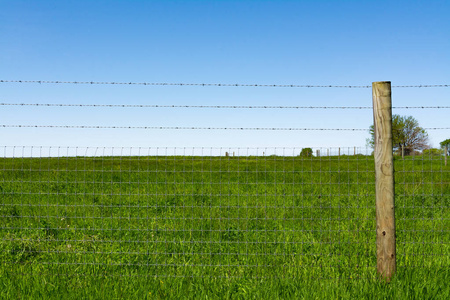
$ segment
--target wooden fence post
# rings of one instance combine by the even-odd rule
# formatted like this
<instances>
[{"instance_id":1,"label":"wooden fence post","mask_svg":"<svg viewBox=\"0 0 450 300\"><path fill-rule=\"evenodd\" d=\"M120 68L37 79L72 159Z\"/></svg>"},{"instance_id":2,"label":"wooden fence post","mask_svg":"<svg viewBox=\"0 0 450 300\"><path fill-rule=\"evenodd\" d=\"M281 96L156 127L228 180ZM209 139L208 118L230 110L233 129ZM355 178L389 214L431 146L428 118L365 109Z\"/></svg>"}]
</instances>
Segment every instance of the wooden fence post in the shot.
<instances>
[{"instance_id":1,"label":"wooden fence post","mask_svg":"<svg viewBox=\"0 0 450 300\"><path fill-rule=\"evenodd\" d=\"M396 270L396 252L395 229L395 217L394 210L395 206L394 197L394 174L393 155L392 132L392 114L391 91L391 82L372 82L375 148L374 151L376 183L376 216L377 256L377 270L379 275L389 283Z\"/></svg>"},{"instance_id":2,"label":"wooden fence post","mask_svg":"<svg viewBox=\"0 0 450 300\"><path fill-rule=\"evenodd\" d=\"M448 146L445 146L445 150L444 148L445 152L445 166L447 166L447 162L448 150Z\"/></svg>"}]
</instances>

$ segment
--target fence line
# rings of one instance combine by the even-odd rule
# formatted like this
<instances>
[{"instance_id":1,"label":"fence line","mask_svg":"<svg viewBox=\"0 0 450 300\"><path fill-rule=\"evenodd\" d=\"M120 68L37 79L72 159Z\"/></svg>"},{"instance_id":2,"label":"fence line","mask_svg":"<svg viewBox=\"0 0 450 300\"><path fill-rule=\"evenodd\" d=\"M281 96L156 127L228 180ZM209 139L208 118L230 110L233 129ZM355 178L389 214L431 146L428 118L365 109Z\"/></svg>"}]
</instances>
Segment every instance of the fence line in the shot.
<instances>
[{"instance_id":1,"label":"fence line","mask_svg":"<svg viewBox=\"0 0 450 300\"><path fill-rule=\"evenodd\" d=\"M202 108L225 109L372 109L372 106L254 106L232 105L157 105L135 104L66 104L58 103L60 104L52 103L0 103L0 106L20 106L53 107L98 107L105 108L103 107L114 108ZM391 108L395 109L449 109L450 106L399 106Z\"/></svg>"},{"instance_id":2,"label":"fence line","mask_svg":"<svg viewBox=\"0 0 450 300\"><path fill-rule=\"evenodd\" d=\"M158 130L244 130L267 131L369 131L369 129L361 129L343 128L339 129L335 128L278 128L244 127L189 127L179 126L180 127L167 126L115 126L77 125L9 125L1 124L0 127L9 128L55 128L78 129L135 129Z\"/></svg>"},{"instance_id":3,"label":"fence line","mask_svg":"<svg viewBox=\"0 0 450 300\"><path fill-rule=\"evenodd\" d=\"M3 242L13 246L10 251L2 252L2 264L15 271L30 274L33 265L58 274L77 276L78 272L87 273L94 267L115 275L170 277L175 276L185 277L194 276L222 278L228 277L297 278L301 268L311 276L334 279L351 274L335 274L333 268L343 267L343 258L349 264L364 269L369 268L367 249L375 246L369 240L374 231L370 226L359 228L352 226L351 222L372 224L375 219L361 210L355 214L353 207L375 209L370 203L371 193L364 186L374 186L369 156L336 157L299 157L301 149L256 148L252 150L231 148L215 150L207 148L184 148L162 149L148 148L130 149L98 148L62 149L48 148L44 150L31 147L4 147L0 162L2 193L1 219L5 221L1 228ZM342 175L335 179L328 170L328 165L340 164ZM361 200L357 203L333 201L340 194L339 199L350 197ZM285 260L291 260L298 270L283 267ZM36 259L33 264L18 265L17 260L28 261L32 257ZM344 172L348 163L358 167L351 173ZM322 191L320 199L315 200L314 185ZM350 261L346 259L348 251L357 252ZM22 245L23 241L36 245L30 249ZM367 153L368 149L358 149L358 153ZM46 156L55 152L60 154L55 157ZM347 224L345 228L341 227L343 219ZM310 273L313 269L318 271L315 276ZM330 149L333 156L338 149ZM323 257L316 263L315 257Z\"/></svg>"},{"instance_id":4,"label":"fence line","mask_svg":"<svg viewBox=\"0 0 450 300\"><path fill-rule=\"evenodd\" d=\"M205 127L165 126L111 126L89 125L18 125L0 124L0 127L7 128L54 128L77 129L134 129L157 130L244 130L267 131L370 131L370 129L352 128L295 128L291 127L285 128L276 127L272 128L256 127ZM434 127L430 128L422 128L428 130L449 130L450 127Z\"/></svg>"},{"instance_id":5,"label":"fence line","mask_svg":"<svg viewBox=\"0 0 450 300\"><path fill-rule=\"evenodd\" d=\"M426 152L403 156L392 152L392 147L376 149L375 153L393 155L391 161L376 167L371 149L352 147L317 148L259 147L179 147L84 147L0 146L0 266L9 272L26 276L41 274L109 276L151 277L276 278L341 278L364 279L377 277L376 240L385 237L375 218L378 208L375 199L381 195L376 186L382 183L374 176L390 168L395 169L395 207L397 248L394 256L398 268L448 268L450 264L450 171L446 164L447 157L440 153ZM332 128L123 126L45 125L14 125L2 124L1 128L122 129L175 130L240 130L367 131L371 129ZM0 103L0 106L43 106L264 109L370 109L364 106L265 106L86 104ZM247 85L162 83L139 83L0 80L4 83L106 84L278 87L368 88L372 86ZM450 106L403 106L396 109L448 109ZM395 87L445 87L449 85L394 86ZM432 127L425 130L448 130L448 127Z\"/></svg>"},{"instance_id":6,"label":"fence line","mask_svg":"<svg viewBox=\"0 0 450 300\"><path fill-rule=\"evenodd\" d=\"M109 82L87 81L59 81L37 80L0 80L0 83L27 83L50 84L80 84L103 85L138 85L161 86L204 86L227 87L271 87L294 88L371 88L371 85L309 85L287 84L244 84L238 83L234 84L226 83L172 83L164 82L166 83L156 82ZM417 85L393 85L392 88L437 88L450 87L450 84L421 84Z\"/></svg>"},{"instance_id":7,"label":"fence line","mask_svg":"<svg viewBox=\"0 0 450 300\"><path fill-rule=\"evenodd\" d=\"M121 276L245 278L286 278L317 277L331 279L346 278L359 279L375 272L373 261L375 250L375 184L374 161L368 148L312 148L310 152L297 148L204 148L26 147L0 147L0 173L1 265L14 273L22 273L28 276L43 272L71 276L87 273L100 278L106 271L109 276ZM396 157L397 232L399 242L397 246L398 268L450 266L448 253L450 249L448 228L450 192L449 186L450 170L443 168L443 157L430 155Z\"/></svg>"}]
</instances>

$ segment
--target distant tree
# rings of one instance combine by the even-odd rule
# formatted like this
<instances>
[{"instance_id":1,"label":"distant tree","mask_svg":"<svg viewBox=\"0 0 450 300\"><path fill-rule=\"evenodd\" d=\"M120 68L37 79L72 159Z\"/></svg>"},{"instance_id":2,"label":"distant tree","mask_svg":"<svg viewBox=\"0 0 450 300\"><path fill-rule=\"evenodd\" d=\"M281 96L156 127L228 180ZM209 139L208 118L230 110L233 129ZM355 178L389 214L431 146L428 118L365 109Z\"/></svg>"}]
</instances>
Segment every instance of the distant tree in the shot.
<instances>
[{"instance_id":1,"label":"distant tree","mask_svg":"<svg viewBox=\"0 0 450 300\"><path fill-rule=\"evenodd\" d=\"M446 148L444 147L447 147L448 155L450 155L450 139L447 139L445 140L440 143L441 148L444 149Z\"/></svg>"},{"instance_id":2,"label":"distant tree","mask_svg":"<svg viewBox=\"0 0 450 300\"><path fill-rule=\"evenodd\" d=\"M396 152L401 153L403 145L405 155L409 155L413 153L414 150L422 150L426 149L430 147L428 141L428 135L426 131L421 127L420 127L418 122L413 116L408 116L392 115L392 122L393 147ZM370 133L371 137L367 140L368 146L374 147L374 127L372 124L370 127Z\"/></svg>"},{"instance_id":3,"label":"distant tree","mask_svg":"<svg viewBox=\"0 0 450 300\"><path fill-rule=\"evenodd\" d=\"M440 156L444 154L444 150L443 149L431 148L430 149L426 149L422 151L422 154L425 156Z\"/></svg>"},{"instance_id":4,"label":"distant tree","mask_svg":"<svg viewBox=\"0 0 450 300\"><path fill-rule=\"evenodd\" d=\"M300 156L305 157L311 157L313 153L313 152L312 148L302 148L300 155Z\"/></svg>"}]
</instances>

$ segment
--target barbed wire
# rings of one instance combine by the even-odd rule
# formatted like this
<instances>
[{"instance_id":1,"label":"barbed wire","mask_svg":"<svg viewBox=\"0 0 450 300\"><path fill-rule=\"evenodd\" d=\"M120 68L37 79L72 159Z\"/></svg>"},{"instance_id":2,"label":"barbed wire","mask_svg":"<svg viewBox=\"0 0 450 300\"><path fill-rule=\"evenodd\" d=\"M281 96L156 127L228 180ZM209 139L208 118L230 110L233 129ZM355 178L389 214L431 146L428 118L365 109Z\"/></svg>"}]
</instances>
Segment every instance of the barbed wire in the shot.
<instances>
[{"instance_id":1,"label":"barbed wire","mask_svg":"<svg viewBox=\"0 0 450 300\"><path fill-rule=\"evenodd\" d=\"M394 106L393 105L392 109L449 109L450 107L450 106L396 106L398 107ZM371 106L370 108L372 108Z\"/></svg>"},{"instance_id":2,"label":"barbed wire","mask_svg":"<svg viewBox=\"0 0 450 300\"><path fill-rule=\"evenodd\" d=\"M75 104L53 103L0 103L0 106L26 106L49 107L87 107L130 108L201 108L224 109L372 109L372 106L276 106L254 105L157 105L149 104L151 105L143 104ZM450 106L399 106L391 108L395 109L450 109Z\"/></svg>"},{"instance_id":3,"label":"barbed wire","mask_svg":"<svg viewBox=\"0 0 450 300\"><path fill-rule=\"evenodd\" d=\"M390 87L397 88L431 88L446 87L450 87L450 84L422 84L418 85L394 85Z\"/></svg>"},{"instance_id":4,"label":"barbed wire","mask_svg":"<svg viewBox=\"0 0 450 300\"><path fill-rule=\"evenodd\" d=\"M7 128L53 128L76 129L135 129L158 130L244 130L267 131L369 131L369 129L351 129L353 128L346 129L324 128L280 128L275 127L271 128L253 127L206 127L168 126L114 126L74 125L8 125L4 124L0 126L0 127Z\"/></svg>"},{"instance_id":5,"label":"barbed wire","mask_svg":"<svg viewBox=\"0 0 450 300\"><path fill-rule=\"evenodd\" d=\"M51 84L80 84L103 85L138 85L161 86L207 86L230 87L270 87L293 88L371 88L371 85L310 85L288 84L243 84L237 83L233 84L229 83L180 83L158 82L110 82L88 81L59 81L37 80L0 80L0 83L28 83ZM450 87L450 84L421 84L419 85L403 85L391 86L395 88L427 88Z\"/></svg>"},{"instance_id":6,"label":"barbed wire","mask_svg":"<svg viewBox=\"0 0 450 300\"><path fill-rule=\"evenodd\" d=\"M267 131L370 131L370 129L352 128L315 128L271 127L201 127L191 126L193 127L185 126L112 126L90 125L17 125L1 124L0 127L7 128L52 128L75 129L135 129L158 130L244 130ZM432 128L422 128L428 130L446 130L450 129L450 127L436 127Z\"/></svg>"},{"instance_id":7,"label":"barbed wire","mask_svg":"<svg viewBox=\"0 0 450 300\"><path fill-rule=\"evenodd\" d=\"M0 80L0 83L28 83L51 84L80 84L103 85L137 85L160 86L199 86L232 87L278 87L305 88L368 88L372 86L363 86L341 85L309 85L287 84L242 84L238 83L234 84L226 83L180 83L158 82L107 82L85 81L58 81L36 80Z\"/></svg>"}]
</instances>

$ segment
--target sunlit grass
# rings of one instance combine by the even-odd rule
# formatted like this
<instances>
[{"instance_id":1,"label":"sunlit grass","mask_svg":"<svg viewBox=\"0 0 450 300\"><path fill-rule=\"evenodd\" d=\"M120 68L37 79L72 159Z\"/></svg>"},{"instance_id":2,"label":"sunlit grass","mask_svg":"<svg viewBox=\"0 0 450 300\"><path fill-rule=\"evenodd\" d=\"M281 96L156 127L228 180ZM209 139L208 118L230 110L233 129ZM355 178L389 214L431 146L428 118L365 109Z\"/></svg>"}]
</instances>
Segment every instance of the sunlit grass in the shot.
<instances>
[{"instance_id":1,"label":"sunlit grass","mask_svg":"<svg viewBox=\"0 0 450 300\"><path fill-rule=\"evenodd\" d=\"M372 297L377 298L407 297L444 298L450 291L446 284L449 278L450 174L441 157L409 157L395 160L396 181L397 273L392 283L387 286L376 278L375 209L373 157L357 155L353 156L329 156L309 158L276 156L219 157L173 156L23 158L4 158L0 160L1 269L0 296L9 298L26 297L60 298L62 294L67 297L128 298L289 298Z\"/></svg>"}]
</instances>

